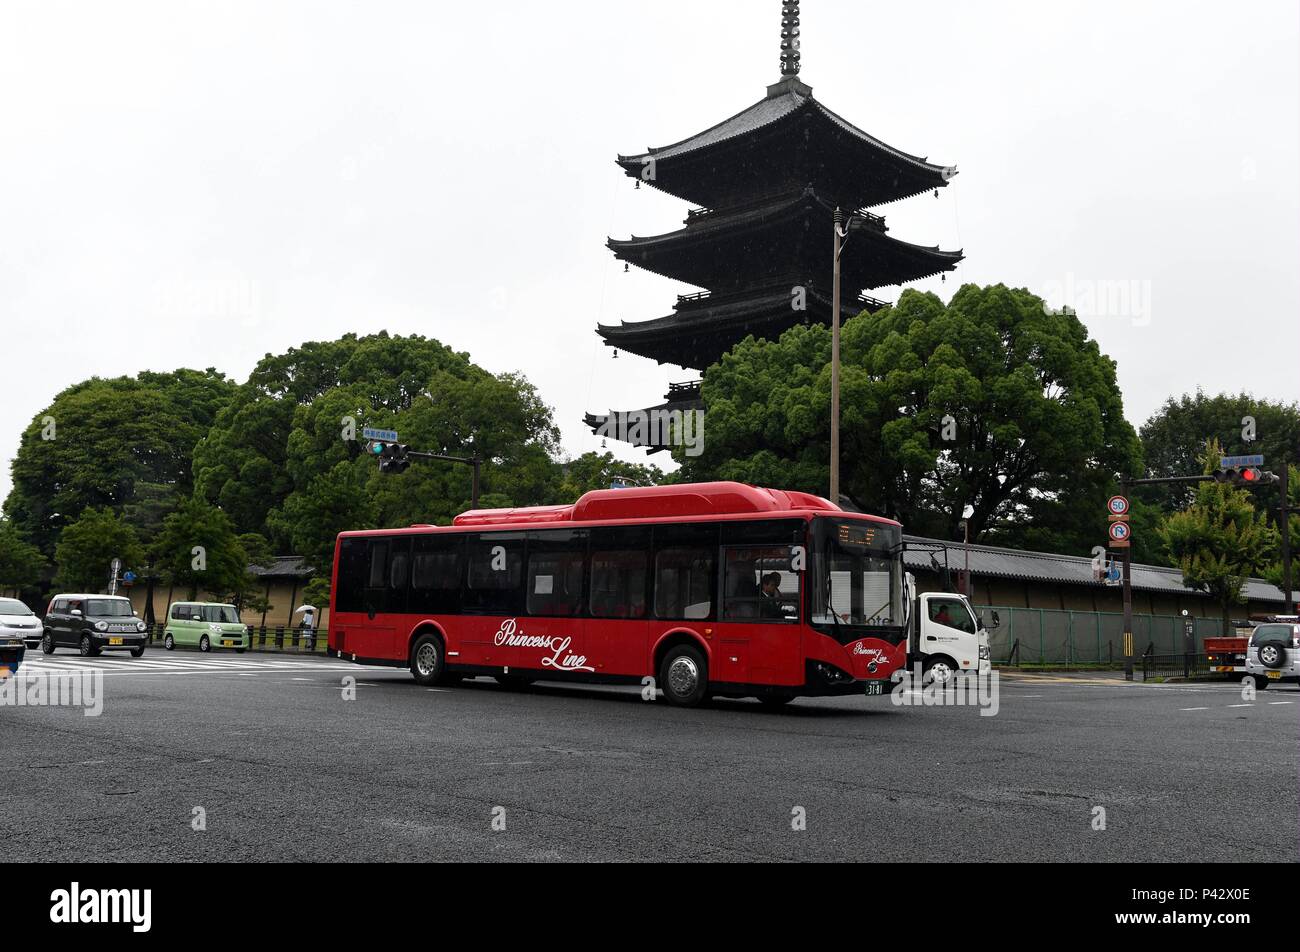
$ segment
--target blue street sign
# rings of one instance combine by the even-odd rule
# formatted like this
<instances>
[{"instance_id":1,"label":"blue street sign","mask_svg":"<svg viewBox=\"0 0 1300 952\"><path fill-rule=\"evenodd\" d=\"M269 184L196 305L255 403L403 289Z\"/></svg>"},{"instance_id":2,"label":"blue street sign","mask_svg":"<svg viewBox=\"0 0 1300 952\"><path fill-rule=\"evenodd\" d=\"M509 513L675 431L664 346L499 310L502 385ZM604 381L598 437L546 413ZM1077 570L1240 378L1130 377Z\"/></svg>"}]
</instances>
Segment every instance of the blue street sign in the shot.
<instances>
[{"instance_id":1,"label":"blue street sign","mask_svg":"<svg viewBox=\"0 0 1300 952\"><path fill-rule=\"evenodd\" d=\"M363 428L362 433L363 438L367 440L373 440L387 442L398 442L398 435L397 431L392 430L369 428Z\"/></svg>"},{"instance_id":2,"label":"blue street sign","mask_svg":"<svg viewBox=\"0 0 1300 952\"><path fill-rule=\"evenodd\" d=\"M1220 459L1220 468L1224 469L1241 467L1260 466L1264 465L1264 457L1261 453L1256 455L1224 456Z\"/></svg>"},{"instance_id":3,"label":"blue street sign","mask_svg":"<svg viewBox=\"0 0 1300 952\"><path fill-rule=\"evenodd\" d=\"M127 583L131 583L135 581L137 577L135 572L128 571L123 574L123 581Z\"/></svg>"}]
</instances>

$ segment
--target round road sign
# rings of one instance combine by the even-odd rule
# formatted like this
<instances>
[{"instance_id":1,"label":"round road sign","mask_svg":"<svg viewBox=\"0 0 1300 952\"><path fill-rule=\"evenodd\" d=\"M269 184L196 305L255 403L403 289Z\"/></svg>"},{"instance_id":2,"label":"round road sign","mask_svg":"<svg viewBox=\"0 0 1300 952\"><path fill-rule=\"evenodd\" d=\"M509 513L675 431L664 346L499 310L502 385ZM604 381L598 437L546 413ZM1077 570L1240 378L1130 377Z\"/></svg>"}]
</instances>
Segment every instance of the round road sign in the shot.
<instances>
[{"instance_id":1,"label":"round road sign","mask_svg":"<svg viewBox=\"0 0 1300 952\"><path fill-rule=\"evenodd\" d=\"M1110 497L1107 504L1110 514L1115 515L1123 515L1128 513L1130 507L1128 499L1123 496L1117 495Z\"/></svg>"},{"instance_id":2,"label":"round road sign","mask_svg":"<svg viewBox=\"0 0 1300 952\"><path fill-rule=\"evenodd\" d=\"M1128 524L1123 522L1110 523L1109 530L1109 536L1114 541L1127 541L1130 537L1130 528Z\"/></svg>"}]
</instances>

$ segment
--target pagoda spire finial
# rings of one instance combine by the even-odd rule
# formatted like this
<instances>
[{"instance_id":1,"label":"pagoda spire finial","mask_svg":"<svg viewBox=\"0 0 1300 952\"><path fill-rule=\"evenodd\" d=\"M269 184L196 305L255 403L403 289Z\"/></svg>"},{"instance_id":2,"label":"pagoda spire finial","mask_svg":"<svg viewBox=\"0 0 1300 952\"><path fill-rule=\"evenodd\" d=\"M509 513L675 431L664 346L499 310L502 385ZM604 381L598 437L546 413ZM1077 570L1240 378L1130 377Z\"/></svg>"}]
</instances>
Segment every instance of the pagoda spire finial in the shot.
<instances>
[{"instance_id":1,"label":"pagoda spire finial","mask_svg":"<svg viewBox=\"0 0 1300 952\"><path fill-rule=\"evenodd\" d=\"M800 55L799 0L783 0L783 8L781 52L781 73L784 78L797 78L800 70Z\"/></svg>"}]
</instances>

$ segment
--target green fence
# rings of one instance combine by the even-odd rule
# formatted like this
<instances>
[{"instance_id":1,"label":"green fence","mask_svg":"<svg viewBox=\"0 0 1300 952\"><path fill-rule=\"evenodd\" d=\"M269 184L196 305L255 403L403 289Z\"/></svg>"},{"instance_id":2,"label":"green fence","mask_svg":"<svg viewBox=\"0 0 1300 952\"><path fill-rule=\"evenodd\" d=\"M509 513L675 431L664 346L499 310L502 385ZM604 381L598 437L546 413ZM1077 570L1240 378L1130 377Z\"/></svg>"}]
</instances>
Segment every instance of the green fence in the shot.
<instances>
[{"instance_id":1,"label":"green fence","mask_svg":"<svg viewBox=\"0 0 1300 952\"><path fill-rule=\"evenodd\" d=\"M1001 626L990 632L991 655L995 663L1006 663L1017 640L1019 644L1017 661L1022 664L1085 664L1122 662L1123 614L1117 613L983 606L977 606L984 619L991 620L991 611L999 612ZM1175 615L1134 614L1133 619L1134 651L1139 656L1150 649L1155 655L1183 654L1183 617ZM1204 638L1222 635L1222 621L1214 618L1195 618L1195 653L1204 652Z\"/></svg>"}]
</instances>

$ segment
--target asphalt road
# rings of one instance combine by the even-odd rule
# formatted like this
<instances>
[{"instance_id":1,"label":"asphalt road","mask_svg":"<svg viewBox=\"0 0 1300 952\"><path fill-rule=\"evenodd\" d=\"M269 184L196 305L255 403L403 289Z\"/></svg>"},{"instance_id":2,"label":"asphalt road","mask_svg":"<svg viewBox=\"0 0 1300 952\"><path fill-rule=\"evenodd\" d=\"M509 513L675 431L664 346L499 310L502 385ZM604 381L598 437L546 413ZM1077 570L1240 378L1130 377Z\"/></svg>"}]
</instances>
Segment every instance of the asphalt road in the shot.
<instances>
[{"instance_id":1,"label":"asphalt road","mask_svg":"<svg viewBox=\"0 0 1300 952\"><path fill-rule=\"evenodd\" d=\"M1300 690L1279 684L1246 703L1235 685L1130 685L1105 677L1003 676L995 717L971 707L899 707L886 698L802 699L774 713L751 701L721 701L693 711L644 702L637 689L540 686L516 693L483 678L448 690L419 688L406 673L320 660L258 655L212 657L152 650L140 664L124 656L103 658L103 712L95 718L68 707L0 707L0 836L7 861L667 860L1296 861L1300 829ZM60 652L52 663L74 669L86 663ZM36 653L25 670L39 671L52 662ZM356 678L355 700L343 699L346 677ZM1105 809L1105 830L1093 829L1097 806ZM793 829L800 807L807 828ZM205 829L193 829L200 807Z\"/></svg>"}]
</instances>

